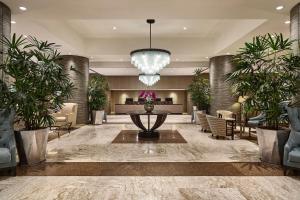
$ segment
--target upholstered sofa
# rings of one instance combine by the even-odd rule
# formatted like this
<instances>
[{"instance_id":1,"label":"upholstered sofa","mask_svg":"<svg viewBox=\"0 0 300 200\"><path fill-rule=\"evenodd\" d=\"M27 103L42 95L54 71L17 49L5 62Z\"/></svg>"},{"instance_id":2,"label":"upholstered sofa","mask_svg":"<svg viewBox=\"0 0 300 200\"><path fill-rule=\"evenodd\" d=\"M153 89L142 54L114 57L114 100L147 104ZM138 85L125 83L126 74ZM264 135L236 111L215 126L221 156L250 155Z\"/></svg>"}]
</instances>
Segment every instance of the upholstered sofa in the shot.
<instances>
[{"instance_id":1,"label":"upholstered sofa","mask_svg":"<svg viewBox=\"0 0 300 200\"><path fill-rule=\"evenodd\" d=\"M291 130L289 138L284 148L284 152L283 165L286 167L296 168L300 170L300 107L288 107L287 105L286 110L287 110L290 123L290 126Z\"/></svg>"},{"instance_id":2,"label":"upholstered sofa","mask_svg":"<svg viewBox=\"0 0 300 200\"><path fill-rule=\"evenodd\" d=\"M64 103L63 107L57 112L52 114L55 120L55 122L54 126L61 125L61 124L66 122L71 123L71 126L75 126L76 124L77 114L78 104L76 103Z\"/></svg>"},{"instance_id":3,"label":"upholstered sofa","mask_svg":"<svg viewBox=\"0 0 300 200\"><path fill-rule=\"evenodd\" d=\"M14 174L15 176L16 158L16 147L14 133L13 127L14 117L14 112L8 112L4 110L0 110L0 169L9 169L13 176Z\"/></svg>"}]
</instances>

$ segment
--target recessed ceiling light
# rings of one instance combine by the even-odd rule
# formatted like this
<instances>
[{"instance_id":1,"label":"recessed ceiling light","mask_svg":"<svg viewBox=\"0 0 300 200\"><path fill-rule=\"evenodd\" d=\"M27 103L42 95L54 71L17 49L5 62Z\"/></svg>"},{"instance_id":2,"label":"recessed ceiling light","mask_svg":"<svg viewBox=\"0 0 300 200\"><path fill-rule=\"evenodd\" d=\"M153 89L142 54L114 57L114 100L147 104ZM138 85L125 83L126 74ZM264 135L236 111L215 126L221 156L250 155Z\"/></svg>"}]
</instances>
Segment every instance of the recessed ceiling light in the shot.
<instances>
[{"instance_id":1,"label":"recessed ceiling light","mask_svg":"<svg viewBox=\"0 0 300 200\"><path fill-rule=\"evenodd\" d=\"M115 26L114 25L112 29L115 30L118 28Z\"/></svg>"},{"instance_id":2,"label":"recessed ceiling light","mask_svg":"<svg viewBox=\"0 0 300 200\"><path fill-rule=\"evenodd\" d=\"M16 21L11 21L11 24L16 24Z\"/></svg>"},{"instance_id":3,"label":"recessed ceiling light","mask_svg":"<svg viewBox=\"0 0 300 200\"><path fill-rule=\"evenodd\" d=\"M20 6L19 9L23 11L26 11L28 9L26 7L22 6Z\"/></svg>"},{"instance_id":4,"label":"recessed ceiling light","mask_svg":"<svg viewBox=\"0 0 300 200\"><path fill-rule=\"evenodd\" d=\"M278 7L277 5L276 10L281 10L285 7L281 5L279 6Z\"/></svg>"},{"instance_id":5,"label":"recessed ceiling light","mask_svg":"<svg viewBox=\"0 0 300 200\"><path fill-rule=\"evenodd\" d=\"M204 57L207 59L209 59L209 57Z\"/></svg>"},{"instance_id":6,"label":"recessed ceiling light","mask_svg":"<svg viewBox=\"0 0 300 200\"><path fill-rule=\"evenodd\" d=\"M225 53L228 55L230 55L230 52Z\"/></svg>"},{"instance_id":7,"label":"recessed ceiling light","mask_svg":"<svg viewBox=\"0 0 300 200\"><path fill-rule=\"evenodd\" d=\"M290 24L290 21L288 20L283 23L287 24Z\"/></svg>"},{"instance_id":8,"label":"recessed ceiling light","mask_svg":"<svg viewBox=\"0 0 300 200\"><path fill-rule=\"evenodd\" d=\"M27 35L23 35L24 38L27 38Z\"/></svg>"},{"instance_id":9,"label":"recessed ceiling light","mask_svg":"<svg viewBox=\"0 0 300 200\"><path fill-rule=\"evenodd\" d=\"M183 27L183 30L187 30L187 27Z\"/></svg>"}]
</instances>

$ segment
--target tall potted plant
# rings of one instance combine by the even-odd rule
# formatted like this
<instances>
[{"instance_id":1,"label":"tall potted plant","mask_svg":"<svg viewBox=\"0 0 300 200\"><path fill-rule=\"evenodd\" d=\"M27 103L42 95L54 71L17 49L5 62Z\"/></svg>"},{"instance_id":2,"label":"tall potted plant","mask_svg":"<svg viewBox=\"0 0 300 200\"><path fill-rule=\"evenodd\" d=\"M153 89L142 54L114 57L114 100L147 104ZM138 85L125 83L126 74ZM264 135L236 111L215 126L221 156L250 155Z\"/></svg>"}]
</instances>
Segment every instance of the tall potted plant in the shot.
<instances>
[{"instance_id":1,"label":"tall potted plant","mask_svg":"<svg viewBox=\"0 0 300 200\"><path fill-rule=\"evenodd\" d=\"M100 75L95 75L97 76L92 76L89 81L89 88L88 92L89 100L89 108L91 112L92 125L93 124L102 124L104 116L104 109L107 103L107 97L106 93L109 89L109 87L107 81L105 77Z\"/></svg>"},{"instance_id":2,"label":"tall potted plant","mask_svg":"<svg viewBox=\"0 0 300 200\"><path fill-rule=\"evenodd\" d=\"M289 136L286 132L280 125L282 118L282 109L279 105L282 101L290 100L297 92L297 79L299 81L300 57L291 53L292 41L288 39L284 39L282 34L276 34L274 35L269 34L255 37L252 42L246 44L234 58L236 65L236 69L233 73L229 74L228 80L237 96L248 96L248 97L244 104L244 109L247 111L256 111L263 112L266 116L264 126L257 128L258 141L262 160L267 162L276 163L280 163L280 155L283 149L284 140Z\"/></svg>"},{"instance_id":3,"label":"tall potted plant","mask_svg":"<svg viewBox=\"0 0 300 200\"><path fill-rule=\"evenodd\" d=\"M11 86L19 96L16 100L16 114L19 120L24 123L24 129L16 132L16 139L19 156L21 163L32 164L40 162L46 159L46 150L49 128L54 122L51 112L52 109L60 108L64 102L71 94L73 87L68 75L64 73L63 67L57 63L60 55L57 49L59 47L53 43L49 43L46 41L40 41L33 37L24 38L23 36L17 37L15 33L11 40L7 38L2 39L3 44L7 50L2 53L6 54L6 58L0 69L13 78L14 80Z\"/></svg>"},{"instance_id":4,"label":"tall potted plant","mask_svg":"<svg viewBox=\"0 0 300 200\"><path fill-rule=\"evenodd\" d=\"M206 69L200 69L200 68L195 70L192 82L189 86L188 89L189 94L190 92L192 103L193 101L193 105L196 106L198 111L206 113L208 112L208 110L210 103L210 89L209 80L204 78L202 74ZM197 116L195 116L193 117L197 118Z\"/></svg>"}]
</instances>

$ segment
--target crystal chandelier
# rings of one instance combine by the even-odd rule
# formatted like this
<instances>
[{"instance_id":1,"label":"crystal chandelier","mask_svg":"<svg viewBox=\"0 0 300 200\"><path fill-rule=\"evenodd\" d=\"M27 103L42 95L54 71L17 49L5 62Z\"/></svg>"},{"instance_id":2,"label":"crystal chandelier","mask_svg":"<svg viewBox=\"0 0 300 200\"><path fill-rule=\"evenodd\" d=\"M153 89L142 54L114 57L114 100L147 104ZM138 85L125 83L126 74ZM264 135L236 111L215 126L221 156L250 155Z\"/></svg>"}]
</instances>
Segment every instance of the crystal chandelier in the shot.
<instances>
[{"instance_id":1,"label":"crystal chandelier","mask_svg":"<svg viewBox=\"0 0 300 200\"><path fill-rule=\"evenodd\" d=\"M162 49L158 49L152 48L152 43L151 45L152 39L151 25L156 22L155 21L154 19L148 19L147 22L150 26L150 48L140 49L135 50L130 53L131 59L131 63L135 66L141 71L145 74L151 74L155 75L156 74L167 65L170 63L170 57L171 53L167 50Z\"/></svg>"},{"instance_id":2,"label":"crystal chandelier","mask_svg":"<svg viewBox=\"0 0 300 200\"><path fill-rule=\"evenodd\" d=\"M139 74L139 80L145 84L145 85L150 86L154 85L154 84L160 80L160 74Z\"/></svg>"}]
</instances>

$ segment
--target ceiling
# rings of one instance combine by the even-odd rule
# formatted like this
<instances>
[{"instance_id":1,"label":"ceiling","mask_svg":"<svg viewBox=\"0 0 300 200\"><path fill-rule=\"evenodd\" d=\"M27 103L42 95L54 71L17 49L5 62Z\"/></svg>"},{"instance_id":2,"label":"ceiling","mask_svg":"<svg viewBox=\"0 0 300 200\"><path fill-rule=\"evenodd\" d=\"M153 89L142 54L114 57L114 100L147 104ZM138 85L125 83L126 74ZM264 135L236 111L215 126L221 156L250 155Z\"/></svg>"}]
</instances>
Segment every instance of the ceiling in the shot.
<instances>
[{"instance_id":1,"label":"ceiling","mask_svg":"<svg viewBox=\"0 0 300 200\"><path fill-rule=\"evenodd\" d=\"M90 57L92 67L101 73L115 75L134 74L139 73L128 62L130 58L129 54L133 49L148 47L149 43L149 25L144 21L148 18L153 18L157 20L153 27L153 47L168 49L172 52L172 63L179 62L181 67L173 67L178 65L170 65L163 73L167 75L184 75L191 74L196 67L208 65L208 57L224 54L233 54L242 46L244 42L250 40L254 35L269 33L283 33L289 37L289 25L283 22L289 20L289 12L292 7L297 4L299 0L196 0L125 0L119 1L105 0L1 0L12 9L12 19L18 23L12 25L12 31L19 34L32 35L44 40L48 40L62 45L61 50L63 54L75 54ZM279 11L274 8L282 4L285 8ZM18 6L25 6L28 11L21 11ZM110 70L111 65L118 66Z\"/></svg>"}]
</instances>

